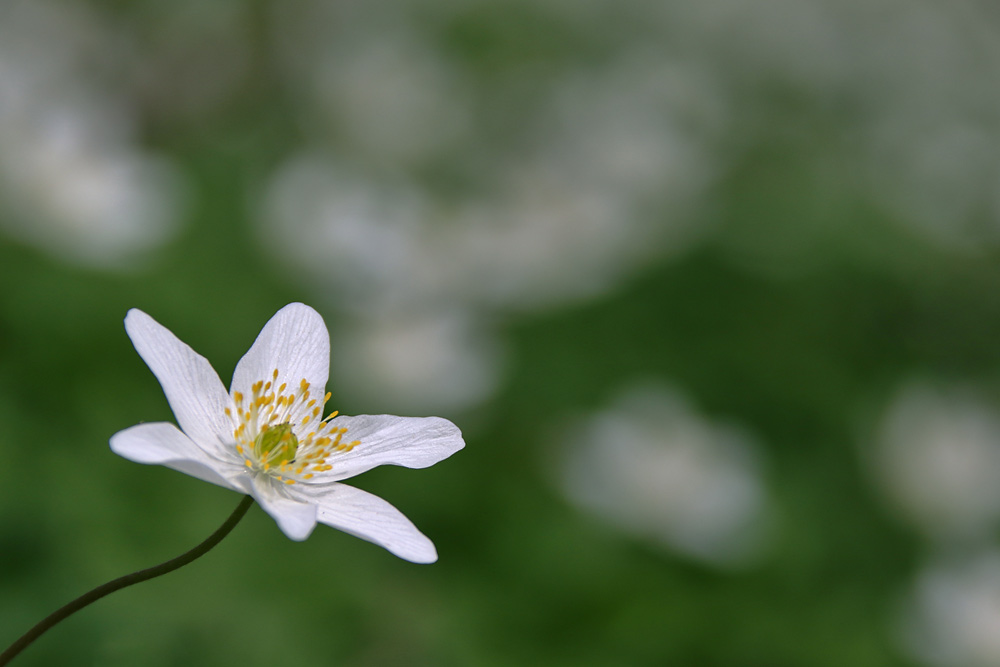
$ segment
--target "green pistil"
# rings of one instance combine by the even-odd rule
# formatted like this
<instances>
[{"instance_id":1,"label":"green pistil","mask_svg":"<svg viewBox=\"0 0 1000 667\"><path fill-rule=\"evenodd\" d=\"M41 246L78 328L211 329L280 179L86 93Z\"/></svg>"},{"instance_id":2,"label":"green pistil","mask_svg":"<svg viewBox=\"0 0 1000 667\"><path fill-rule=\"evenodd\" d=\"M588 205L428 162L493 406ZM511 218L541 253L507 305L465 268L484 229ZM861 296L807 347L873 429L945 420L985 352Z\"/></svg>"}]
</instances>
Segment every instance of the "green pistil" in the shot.
<instances>
[{"instance_id":1,"label":"green pistil","mask_svg":"<svg viewBox=\"0 0 1000 667\"><path fill-rule=\"evenodd\" d=\"M293 432L290 424L286 422L278 425L265 427L255 441L255 447L259 460L274 465L280 465L286 462L290 463L294 461L299 443Z\"/></svg>"}]
</instances>

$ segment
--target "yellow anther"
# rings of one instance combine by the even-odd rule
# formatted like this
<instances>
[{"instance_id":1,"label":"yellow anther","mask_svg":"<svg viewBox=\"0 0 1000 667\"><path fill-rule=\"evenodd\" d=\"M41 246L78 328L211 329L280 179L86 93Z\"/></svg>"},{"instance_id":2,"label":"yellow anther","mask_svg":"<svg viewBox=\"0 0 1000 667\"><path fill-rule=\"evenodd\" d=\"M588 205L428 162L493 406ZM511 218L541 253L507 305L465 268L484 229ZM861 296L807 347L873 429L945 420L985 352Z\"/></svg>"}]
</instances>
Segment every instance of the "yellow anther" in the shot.
<instances>
[{"instance_id":1,"label":"yellow anther","mask_svg":"<svg viewBox=\"0 0 1000 667\"><path fill-rule=\"evenodd\" d=\"M274 369L272 373L272 377L276 380L279 374L279 373L278 369Z\"/></svg>"},{"instance_id":2,"label":"yellow anther","mask_svg":"<svg viewBox=\"0 0 1000 667\"><path fill-rule=\"evenodd\" d=\"M263 386L263 381L256 381L252 386L252 390L254 394L259 393L261 389Z\"/></svg>"},{"instance_id":3,"label":"yellow anther","mask_svg":"<svg viewBox=\"0 0 1000 667\"><path fill-rule=\"evenodd\" d=\"M237 391L233 393L233 397L234 401L238 404L242 402L244 397L242 393Z\"/></svg>"},{"instance_id":4,"label":"yellow anther","mask_svg":"<svg viewBox=\"0 0 1000 667\"><path fill-rule=\"evenodd\" d=\"M283 394L287 386L287 383L283 383L279 386L278 391L281 394ZM275 371L275 379L277 379L277 371Z\"/></svg>"},{"instance_id":5,"label":"yellow anther","mask_svg":"<svg viewBox=\"0 0 1000 667\"><path fill-rule=\"evenodd\" d=\"M247 458L244 462L247 467L252 468L253 468L253 466L252 462L248 459Z\"/></svg>"},{"instance_id":6,"label":"yellow anther","mask_svg":"<svg viewBox=\"0 0 1000 667\"><path fill-rule=\"evenodd\" d=\"M304 475L303 474L303 479L310 479L314 476L312 473L308 473Z\"/></svg>"},{"instance_id":7,"label":"yellow anther","mask_svg":"<svg viewBox=\"0 0 1000 667\"><path fill-rule=\"evenodd\" d=\"M244 452L242 445L238 444L236 446L237 453L243 454Z\"/></svg>"},{"instance_id":8,"label":"yellow anther","mask_svg":"<svg viewBox=\"0 0 1000 667\"><path fill-rule=\"evenodd\" d=\"M295 484L295 480L291 479L287 479L283 481L286 484L291 485Z\"/></svg>"}]
</instances>

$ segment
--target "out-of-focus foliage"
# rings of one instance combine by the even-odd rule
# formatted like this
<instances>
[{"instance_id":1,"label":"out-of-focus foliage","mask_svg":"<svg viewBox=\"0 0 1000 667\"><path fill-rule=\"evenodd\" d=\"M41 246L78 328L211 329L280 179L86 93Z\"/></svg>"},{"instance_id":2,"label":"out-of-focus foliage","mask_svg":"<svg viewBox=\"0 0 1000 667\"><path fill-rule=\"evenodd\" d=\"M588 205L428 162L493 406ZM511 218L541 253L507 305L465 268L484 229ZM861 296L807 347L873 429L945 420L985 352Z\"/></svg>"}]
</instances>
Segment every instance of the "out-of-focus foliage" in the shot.
<instances>
[{"instance_id":1,"label":"out-of-focus foliage","mask_svg":"<svg viewBox=\"0 0 1000 667\"><path fill-rule=\"evenodd\" d=\"M169 577L114 595L59 626L18 660L27 665L669 665L789 667L982 666L1000 664L1000 568L997 564L1000 467L1000 17L986 1L820 0L674 0L143 1L0 0L0 461L0 645L71 597L112 577L174 556L211 532L239 501L234 495L165 469L139 466L111 455L106 438L128 424L172 418L159 388L128 342L120 323L129 306L143 308L212 360L225 380L266 319L289 300L304 300L322 311L333 333L332 405L346 413L442 414L463 426L468 449L424 472L375 469L356 481L401 508L436 542L440 563L420 568L331 529L294 544L256 509L215 552Z\"/></svg>"}]
</instances>

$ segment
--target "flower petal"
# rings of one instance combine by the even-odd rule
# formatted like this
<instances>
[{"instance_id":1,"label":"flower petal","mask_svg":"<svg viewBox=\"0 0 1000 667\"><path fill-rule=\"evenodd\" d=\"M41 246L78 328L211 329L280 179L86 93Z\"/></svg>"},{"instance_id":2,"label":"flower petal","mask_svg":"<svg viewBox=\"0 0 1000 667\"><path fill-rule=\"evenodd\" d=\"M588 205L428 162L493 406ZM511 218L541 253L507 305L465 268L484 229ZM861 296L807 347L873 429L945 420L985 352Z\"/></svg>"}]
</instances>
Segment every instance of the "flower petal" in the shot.
<instances>
[{"instance_id":1,"label":"flower petal","mask_svg":"<svg viewBox=\"0 0 1000 667\"><path fill-rule=\"evenodd\" d=\"M313 500L318 506L318 521L383 547L400 558L417 563L431 563L437 561L437 553L432 542L415 527L401 512L384 500L372 494L344 484L334 483L317 488L304 485L297 490L315 494Z\"/></svg>"},{"instance_id":2,"label":"flower petal","mask_svg":"<svg viewBox=\"0 0 1000 667\"><path fill-rule=\"evenodd\" d=\"M310 502L305 502L289 497L282 484L266 476L253 477L251 493L261 506L277 523L286 536L295 541L305 540L311 533L317 523L317 507Z\"/></svg>"},{"instance_id":3,"label":"flower petal","mask_svg":"<svg viewBox=\"0 0 1000 667\"><path fill-rule=\"evenodd\" d=\"M252 384L260 380L271 381L274 369L279 371L277 384L286 383L290 391L297 387L303 378L311 384L313 395L321 399L328 379L330 360L330 348L329 335L322 317L312 308L300 303L292 303L279 310L266 324L249 350L236 366L231 387L232 391L250 395Z\"/></svg>"},{"instance_id":4,"label":"flower petal","mask_svg":"<svg viewBox=\"0 0 1000 667\"><path fill-rule=\"evenodd\" d=\"M235 484L227 479L239 474L241 468L213 458L173 424L162 422L140 424L121 431L112 436L110 440L111 449L120 456L139 463L164 465L184 473L229 489L240 490Z\"/></svg>"},{"instance_id":5,"label":"flower petal","mask_svg":"<svg viewBox=\"0 0 1000 667\"><path fill-rule=\"evenodd\" d=\"M206 450L219 451L222 442L231 439L231 427L223 411L232 403L230 397L209 362L148 315L138 309L131 309L125 319L125 328L135 348L159 381L180 427L188 436Z\"/></svg>"},{"instance_id":6,"label":"flower petal","mask_svg":"<svg viewBox=\"0 0 1000 667\"><path fill-rule=\"evenodd\" d=\"M329 460L333 467L326 479L341 480L357 475L379 465L390 464L413 468L422 468L430 466L446 458L464 447L460 429L448 420L437 417L416 418L385 415L359 415L355 416L339 416L330 422L335 426L348 429L344 437L345 443L357 440L361 443L348 452L338 453Z\"/></svg>"}]
</instances>

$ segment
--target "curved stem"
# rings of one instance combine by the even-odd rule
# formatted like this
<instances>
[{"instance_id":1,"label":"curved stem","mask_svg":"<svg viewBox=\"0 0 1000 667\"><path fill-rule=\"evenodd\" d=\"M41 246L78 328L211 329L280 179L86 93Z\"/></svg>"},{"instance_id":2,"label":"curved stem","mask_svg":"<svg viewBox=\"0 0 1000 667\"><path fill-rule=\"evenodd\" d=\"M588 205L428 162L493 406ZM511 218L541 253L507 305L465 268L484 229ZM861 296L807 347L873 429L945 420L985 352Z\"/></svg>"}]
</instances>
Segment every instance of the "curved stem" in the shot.
<instances>
[{"instance_id":1,"label":"curved stem","mask_svg":"<svg viewBox=\"0 0 1000 667\"><path fill-rule=\"evenodd\" d=\"M252 496L245 496L223 525L204 541L186 553L158 565L123 576L108 582L84 594L60 608L41 621L18 639L0 655L0 667L4 666L42 634L69 616L96 601L118 590L168 573L190 563L206 553L218 544L236 525L243 517L253 502Z\"/></svg>"}]
</instances>

